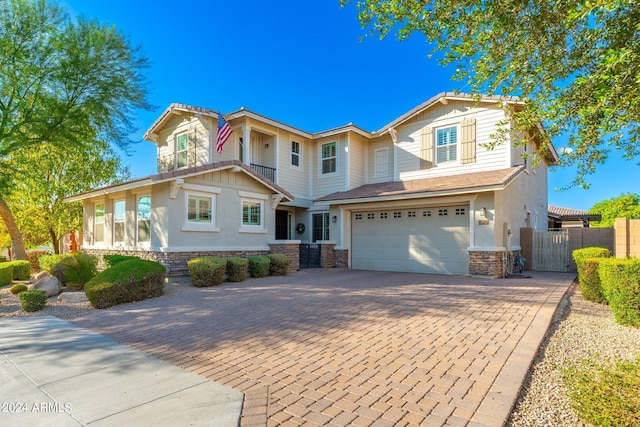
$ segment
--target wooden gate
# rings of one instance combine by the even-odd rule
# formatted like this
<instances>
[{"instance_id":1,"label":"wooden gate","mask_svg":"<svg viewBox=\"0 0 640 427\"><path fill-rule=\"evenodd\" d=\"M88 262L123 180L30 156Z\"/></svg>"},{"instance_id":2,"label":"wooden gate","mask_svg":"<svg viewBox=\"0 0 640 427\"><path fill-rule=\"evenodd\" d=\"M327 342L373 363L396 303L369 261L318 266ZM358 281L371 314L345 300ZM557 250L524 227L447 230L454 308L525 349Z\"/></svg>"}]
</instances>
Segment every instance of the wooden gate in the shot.
<instances>
[{"instance_id":1,"label":"wooden gate","mask_svg":"<svg viewBox=\"0 0 640 427\"><path fill-rule=\"evenodd\" d=\"M569 272L569 234L568 229L550 229L549 231L543 232L533 232L533 251L532 268L536 271L544 271Z\"/></svg>"}]
</instances>

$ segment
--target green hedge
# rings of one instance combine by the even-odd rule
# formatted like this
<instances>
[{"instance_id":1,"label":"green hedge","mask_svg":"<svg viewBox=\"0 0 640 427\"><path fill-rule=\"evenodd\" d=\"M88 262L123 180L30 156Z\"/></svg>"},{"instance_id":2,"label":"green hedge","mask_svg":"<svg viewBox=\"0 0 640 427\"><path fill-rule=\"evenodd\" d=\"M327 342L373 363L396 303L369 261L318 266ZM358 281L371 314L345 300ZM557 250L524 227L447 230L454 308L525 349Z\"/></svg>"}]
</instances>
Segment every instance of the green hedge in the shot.
<instances>
[{"instance_id":1,"label":"green hedge","mask_svg":"<svg viewBox=\"0 0 640 427\"><path fill-rule=\"evenodd\" d=\"M9 291L12 295L15 295L28 290L28 286L24 284L20 283L21 284L16 284L11 287Z\"/></svg>"},{"instance_id":2,"label":"green hedge","mask_svg":"<svg viewBox=\"0 0 640 427\"><path fill-rule=\"evenodd\" d=\"M28 290L18 294L21 305L22 310L26 312L33 312L41 310L46 304L47 300L47 296L46 291L42 290Z\"/></svg>"},{"instance_id":3,"label":"green hedge","mask_svg":"<svg viewBox=\"0 0 640 427\"><path fill-rule=\"evenodd\" d=\"M249 267L249 271L252 277L260 278L265 277L269 274L271 260L266 256L248 256Z\"/></svg>"},{"instance_id":4,"label":"green hedge","mask_svg":"<svg viewBox=\"0 0 640 427\"><path fill-rule=\"evenodd\" d=\"M276 276L283 276L287 274L288 268L291 261L288 257L282 254L270 254L268 256L270 260L270 274Z\"/></svg>"},{"instance_id":5,"label":"green hedge","mask_svg":"<svg viewBox=\"0 0 640 427\"><path fill-rule=\"evenodd\" d=\"M222 283L226 270L227 260L223 258L206 256L192 259L188 261L189 274L192 280L192 284L196 287L203 287L216 286Z\"/></svg>"},{"instance_id":6,"label":"green hedge","mask_svg":"<svg viewBox=\"0 0 640 427\"><path fill-rule=\"evenodd\" d=\"M117 254L105 254L104 256L103 254L103 259L107 268L113 266L118 263L126 260L135 259L140 259L140 258L136 256L132 256Z\"/></svg>"},{"instance_id":7,"label":"green hedge","mask_svg":"<svg viewBox=\"0 0 640 427\"><path fill-rule=\"evenodd\" d=\"M2 255L0 255L0 263L7 262L7 260L6 256Z\"/></svg>"},{"instance_id":8,"label":"green hedge","mask_svg":"<svg viewBox=\"0 0 640 427\"><path fill-rule=\"evenodd\" d=\"M600 261L599 271L602 282L602 288L611 308L616 322L625 325L640 327L640 260L636 259L618 259L612 258Z\"/></svg>"},{"instance_id":9,"label":"green hedge","mask_svg":"<svg viewBox=\"0 0 640 427\"><path fill-rule=\"evenodd\" d=\"M240 282L246 280L247 272L248 261L246 258L236 257L230 257L226 258L227 262L226 267L226 272L227 280L231 282Z\"/></svg>"},{"instance_id":10,"label":"green hedge","mask_svg":"<svg viewBox=\"0 0 640 427\"><path fill-rule=\"evenodd\" d=\"M156 262L144 260L127 260L118 263L112 267L101 272L84 285L85 292L89 301L94 308L107 308L119 304L144 300L160 296L163 292L166 271L165 267Z\"/></svg>"},{"instance_id":11,"label":"green hedge","mask_svg":"<svg viewBox=\"0 0 640 427\"><path fill-rule=\"evenodd\" d=\"M3 262L5 263L0 263L0 287L5 286L11 284L11 283L13 279L13 265L7 262Z\"/></svg>"},{"instance_id":12,"label":"green hedge","mask_svg":"<svg viewBox=\"0 0 640 427\"><path fill-rule=\"evenodd\" d=\"M7 263L13 266L13 280L29 280L31 273L31 263L27 260L14 260L16 261L11 261Z\"/></svg>"},{"instance_id":13,"label":"green hedge","mask_svg":"<svg viewBox=\"0 0 640 427\"><path fill-rule=\"evenodd\" d=\"M577 267L579 284L583 297L588 300L600 303L606 303L607 301L603 293L598 270L599 261L611 257L611 253L609 249L604 247L588 247L579 249L573 251L572 255Z\"/></svg>"}]
</instances>

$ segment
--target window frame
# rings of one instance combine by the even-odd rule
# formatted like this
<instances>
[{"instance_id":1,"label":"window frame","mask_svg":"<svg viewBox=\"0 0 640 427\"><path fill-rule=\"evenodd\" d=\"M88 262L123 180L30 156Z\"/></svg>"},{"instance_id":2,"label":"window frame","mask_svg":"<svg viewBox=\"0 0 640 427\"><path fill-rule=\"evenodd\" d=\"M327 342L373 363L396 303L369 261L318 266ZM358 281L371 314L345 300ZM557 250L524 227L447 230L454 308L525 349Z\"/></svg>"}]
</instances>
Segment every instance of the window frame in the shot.
<instances>
[{"instance_id":1,"label":"window frame","mask_svg":"<svg viewBox=\"0 0 640 427\"><path fill-rule=\"evenodd\" d=\"M189 138L187 131L176 134L175 139L175 165L176 169L180 169L188 167L189 163L188 152L189 154ZM185 146L183 150L180 150L180 140L183 136L185 139ZM184 165L180 166L180 155L184 153Z\"/></svg>"},{"instance_id":2,"label":"window frame","mask_svg":"<svg viewBox=\"0 0 640 427\"><path fill-rule=\"evenodd\" d=\"M389 173L389 169L388 165L389 161L389 151L387 147L382 148L374 149L374 177L379 178L388 177ZM378 155L379 153L384 153L384 168L379 170Z\"/></svg>"},{"instance_id":3,"label":"window frame","mask_svg":"<svg viewBox=\"0 0 640 427\"><path fill-rule=\"evenodd\" d=\"M326 241L330 239L330 212L318 212L312 214L312 228L311 237L312 243L319 241ZM322 239L318 239L316 235L317 229L320 229L322 234ZM321 226L316 228L316 217L321 216L320 222Z\"/></svg>"},{"instance_id":4,"label":"window frame","mask_svg":"<svg viewBox=\"0 0 640 427\"><path fill-rule=\"evenodd\" d=\"M302 164L301 159L301 143L297 141L292 140L291 142L290 153L291 154L290 161L290 166L293 168L300 169ZM294 159L296 159L297 164L294 163ZM297 152L296 150L297 147Z\"/></svg>"},{"instance_id":5,"label":"window frame","mask_svg":"<svg viewBox=\"0 0 640 427\"><path fill-rule=\"evenodd\" d=\"M453 124L449 125L445 125L434 129L434 137L435 159L435 165L458 164L460 161L460 154L459 156L460 148L460 136L461 132L460 128L460 124ZM447 144L440 145L440 140L439 136L441 132L451 129L455 129L455 143L448 142ZM440 153L441 149L446 149L448 153L452 146L454 148L455 158L441 161L440 157Z\"/></svg>"},{"instance_id":6,"label":"window frame","mask_svg":"<svg viewBox=\"0 0 640 427\"><path fill-rule=\"evenodd\" d=\"M151 226L152 202L150 193L145 195L136 196L136 228L135 233L137 246L150 246L151 238ZM140 212L140 200L148 197L149 201L149 211L148 218L141 219L149 222L148 230L149 240L141 241L140 238L140 221L141 223Z\"/></svg>"},{"instance_id":7,"label":"window frame","mask_svg":"<svg viewBox=\"0 0 640 427\"><path fill-rule=\"evenodd\" d=\"M126 199L118 199L113 201L113 242L114 246L124 246L126 238ZM122 240L116 240L117 234L117 227L122 223ZM122 217L120 220L118 217L118 204L122 204L123 209L122 212Z\"/></svg>"},{"instance_id":8,"label":"window frame","mask_svg":"<svg viewBox=\"0 0 640 427\"><path fill-rule=\"evenodd\" d=\"M93 245L104 245L105 241L105 227L106 205L104 202L95 202L94 205L93 230ZM101 239L98 239L98 226L101 226ZM101 215L99 215L99 206L102 206L101 211ZM98 219L101 218L101 221Z\"/></svg>"},{"instance_id":9,"label":"window frame","mask_svg":"<svg viewBox=\"0 0 640 427\"><path fill-rule=\"evenodd\" d=\"M320 176L329 176L336 175L338 170L337 160L338 146L336 140L331 142L323 143L320 147ZM324 147L333 145L333 155L325 156L325 152ZM333 170L325 172L325 165L324 167L326 161L329 161L333 166Z\"/></svg>"},{"instance_id":10,"label":"window frame","mask_svg":"<svg viewBox=\"0 0 640 427\"><path fill-rule=\"evenodd\" d=\"M185 217L184 224L181 229L183 231L214 232L219 232L220 230L217 226L217 194L220 191L213 188L211 192L201 191L185 191L184 201ZM208 222L204 221L191 221L189 218L189 209L190 211L189 203L191 197L202 199L209 199L210 209L210 219Z\"/></svg>"},{"instance_id":11,"label":"window frame","mask_svg":"<svg viewBox=\"0 0 640 427\"><path fill-rule=\"evenodd\" d=\"M268 196L260 194L243 191L239 191L240 201L240 224L239 233L258 233L263 234L268 232L265 226L266 205L264 201L268 200ZM246 204L256 205L259 206L259 223L245 223L244 218Z\"/></svg>"}]
</instances>

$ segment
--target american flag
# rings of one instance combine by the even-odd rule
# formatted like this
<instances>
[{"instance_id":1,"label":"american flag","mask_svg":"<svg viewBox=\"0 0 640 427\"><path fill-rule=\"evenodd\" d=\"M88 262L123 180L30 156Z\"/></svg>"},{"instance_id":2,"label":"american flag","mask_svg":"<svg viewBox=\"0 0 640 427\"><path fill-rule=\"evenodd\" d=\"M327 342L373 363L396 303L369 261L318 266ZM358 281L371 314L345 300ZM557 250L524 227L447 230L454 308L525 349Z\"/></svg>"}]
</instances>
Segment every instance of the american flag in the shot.
<instances>
[{"instance_id":1,"label":"american flag","mask_svg":"<svg viewBox=\"0 0 640 427\"><path fill-rule=\"evenodd\" d=\"M218 123L217 128L218 128L216 144L216 152L222 153L223 146L232 133L232 129L227 122L222 114L218 112Z\"/></svg>"}]
</instances>

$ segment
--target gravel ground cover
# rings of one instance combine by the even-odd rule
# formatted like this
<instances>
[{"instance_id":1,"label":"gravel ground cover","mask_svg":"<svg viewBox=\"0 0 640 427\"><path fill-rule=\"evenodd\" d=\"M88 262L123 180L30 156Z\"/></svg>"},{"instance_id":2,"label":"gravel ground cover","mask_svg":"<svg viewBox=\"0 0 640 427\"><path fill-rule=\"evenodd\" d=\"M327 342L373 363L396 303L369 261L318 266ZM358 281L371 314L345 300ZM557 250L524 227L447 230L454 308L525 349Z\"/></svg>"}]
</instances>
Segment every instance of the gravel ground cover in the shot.
<instances>
[{"instance_id":1,"label":"gravel ground cover","mask_svg":"<svg viewBox=\"0 0 640 427\"><path fill-rule=\"evenodd\" d=\"M588 302L582 296L578 287L574 284L558 310L552 324L533 364L516 405L506 426L513 427L556 427L560 426L575 427L585 426L575 415L569 404L560 374L562 368L586 358L598 357L609 360L622 359L632 360L640 355L640 329L626 327L615 323L609 306ZM72 304L59 303L55 298L50 298L43 310L35 313L26 313L21 310L18 298L9 293L9 287L0 289L0 317L32 316L49 315L68 320L85 315L92 310L88 302ZM165 294L161 297L196 290L187 278L170 278L165 285Z\"/></svg>"}]
</instances>

